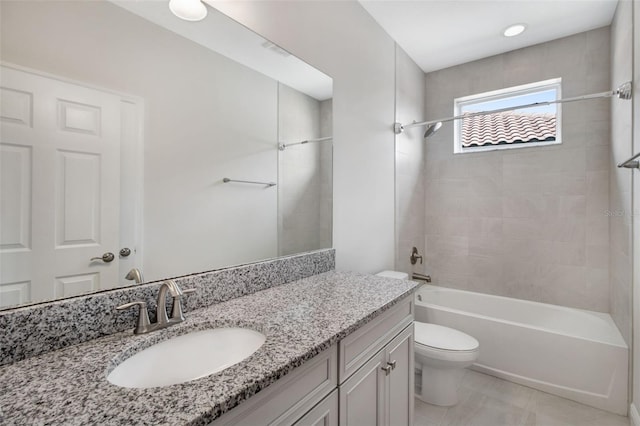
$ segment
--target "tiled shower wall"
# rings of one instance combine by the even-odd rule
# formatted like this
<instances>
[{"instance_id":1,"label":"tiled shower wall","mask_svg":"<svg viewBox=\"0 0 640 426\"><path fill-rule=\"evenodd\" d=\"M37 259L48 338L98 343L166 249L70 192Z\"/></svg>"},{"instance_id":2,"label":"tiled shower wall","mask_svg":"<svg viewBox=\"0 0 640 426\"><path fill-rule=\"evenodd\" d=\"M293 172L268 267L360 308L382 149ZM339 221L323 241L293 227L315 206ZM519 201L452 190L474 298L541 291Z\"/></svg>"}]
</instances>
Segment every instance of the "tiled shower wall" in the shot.
<instances>
[{"instance_id":1,"label":"tiled shower wall","mask_svg":"<svg viewBox=\"0 0 640 426\"><path fill-rule=\"evenodd\" d=\"M609 311L609 219L607 215L609 182L610 100L605 99L564 104L562 108L562 145L512 149L479 153L453 154L453 126L448 122L426 143L425 196L425 269L439 285L605 312ZM569 97L608 90L610 85L610 39L609 26L564 38L426 74L426 119L452 116L454 98L557 77L562 77L562 97Z\"/></svg>"},{"instance_id":2,"label":"tiled shower wall","mask_svg":"<svg viewBox=\"0 0 640 426\"><path fill-rule=\"evenodd\" d=\"M611 105L610 186L610 250L610 312L627 343L630 344L631 326L632 247L632 208L631 201L633 171L617 168L616 164L624 161L632 155L632 102L613 98ZM611 86L616 87L623 82L632 80L632 5L630 1L619 1L611 27Z\"/></svg>"}]
</instances>

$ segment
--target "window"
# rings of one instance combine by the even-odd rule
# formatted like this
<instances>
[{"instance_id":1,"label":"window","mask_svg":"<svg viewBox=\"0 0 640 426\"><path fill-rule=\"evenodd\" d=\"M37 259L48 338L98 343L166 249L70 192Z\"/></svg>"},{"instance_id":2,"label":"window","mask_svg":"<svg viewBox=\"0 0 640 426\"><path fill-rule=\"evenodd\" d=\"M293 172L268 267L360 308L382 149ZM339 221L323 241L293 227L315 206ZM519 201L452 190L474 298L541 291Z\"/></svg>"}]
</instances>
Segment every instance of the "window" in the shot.
<instances>
[{"instance_id":1,"label":"window","mask_svg":"<svg viewBox=\"0 0 640 426\"><path fill-rule=\"evenodd\" d=\"M454 153L462 153L556 144L561 143L561 111L560 104L551 104L474 116L454 121ZM499 110L505 108L561 99L561 79L559 78L454 99L454 115L458 116L477 112Z\"/></svg>"}]
</instances>

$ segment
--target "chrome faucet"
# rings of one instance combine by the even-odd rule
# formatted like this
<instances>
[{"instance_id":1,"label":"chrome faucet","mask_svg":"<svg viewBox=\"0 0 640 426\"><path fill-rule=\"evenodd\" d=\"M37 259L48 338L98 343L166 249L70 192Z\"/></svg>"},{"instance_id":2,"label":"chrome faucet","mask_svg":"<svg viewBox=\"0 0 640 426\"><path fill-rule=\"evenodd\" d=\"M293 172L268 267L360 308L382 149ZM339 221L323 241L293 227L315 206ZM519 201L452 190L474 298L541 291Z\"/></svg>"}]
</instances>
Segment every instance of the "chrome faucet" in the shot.
<instances>
[{"instance_id":1,"label":"chrome faucet","mask_svg":"<svg viewBox=\"0 0 640 426\"><path fill-rule=\"evenodd\" d=\"M122 310L137 306L139 307L139 315L136 328L134 330L134 334L144 334L167 327L171 325L179 323L185 320L182 310L181 301L181 296L197 291L194 289L181 290L174 280L167 280L160 286L157 301L156 323L150 323L147 307L145 301L138 301L129 303L116 307L116 310ZM172 296L173 302L172 312L170 318L167 314L166 305L166 298L167 292Z\"/></svg>"},{"instance_id":2,"label":"chrome faucet","mask_svg":"<svg viewBox=\"0 0 640 426\"><path fill-rule=\"evenodd\" d=\"M125 279L130 280L134 280L136 284L141 284L144 280L143 276L141 272L138 268L134 268L129 271L125 277Z\"/></svg>"}]
</instances>

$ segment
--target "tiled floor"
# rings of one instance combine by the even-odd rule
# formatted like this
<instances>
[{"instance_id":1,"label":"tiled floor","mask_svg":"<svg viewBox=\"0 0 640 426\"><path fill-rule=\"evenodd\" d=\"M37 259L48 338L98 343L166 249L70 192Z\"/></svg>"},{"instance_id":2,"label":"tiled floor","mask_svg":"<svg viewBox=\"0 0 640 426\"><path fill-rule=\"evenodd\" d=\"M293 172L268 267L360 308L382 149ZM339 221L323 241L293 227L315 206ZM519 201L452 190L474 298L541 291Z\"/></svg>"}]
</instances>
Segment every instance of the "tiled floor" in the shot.
<instances>
[{"instance_id":1,"label":"tiled floor","mask_svg":"<svg viewBox=\"0 0 640 426\"><path fill-rule=\"evenodd\" d=\"M427 404L415 398L415 426L630 426L629 419L562 398L466 369L459 393L460 401L456 406L447 408Z\"/></svg>"}]
</instances>

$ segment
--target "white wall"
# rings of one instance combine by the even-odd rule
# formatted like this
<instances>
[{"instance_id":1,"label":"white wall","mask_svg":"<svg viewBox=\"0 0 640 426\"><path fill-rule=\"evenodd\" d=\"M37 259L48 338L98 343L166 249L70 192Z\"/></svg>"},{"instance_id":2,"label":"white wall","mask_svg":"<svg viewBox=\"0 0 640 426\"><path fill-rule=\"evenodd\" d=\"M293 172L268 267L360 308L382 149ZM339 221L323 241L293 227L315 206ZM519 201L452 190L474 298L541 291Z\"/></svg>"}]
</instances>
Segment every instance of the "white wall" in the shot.
<instances>
[{"instance_id":1,"label":"white wall","mask_svg":"<svg viewBox=\"0 0 640 426\"><path fill-rule=\"evenodd\" d=\"M145 255L143 271L146 279L157 279L277 256L277 189L235 184L221 184L222 177L264 181L277 181L277 82L150 23L108 2L46 2L2 2L2 60L110 89L142 97L145 103L145 199L144 236ZM117 253L119 246L110 250Z\"/></svg>"},{"instance_id":2,"label":"white wall","mask_svg":"<svg viewBox=\"0 0 640 426\"><path fill-rule=\"evenodd\" d=\"M323 191L323 179L326 175L325 168L331 169L330 158L327 159L323 152L331 149L331 141L288 146L278 153L278 216L279 256L331 247L322 243L330 242L330 236L322 235L331 229L322 221L330 219L322 214L322 205L327 203L321 195L330 195ZM285 145L321 137L321 102L283 84L279 84L278 111L278 125L279 141Z\"/></svg>"},{"instance_id":3,"label":"white wall","mask_svg":"<svg viewBox=\"0 0 640 426\"><path fill-rule=\"evenodd\" d=\"M412 248L416 247L421 255L424 255L424 219L425 213L424 186L425 182L424 173L424 167L425 143L423 138L424 128L416 127L407 130L396 136L396 250L395 269L404 272L424 272L424 263L417 263L411 266L410 259ZM414 121L425 121L425 74L401 48L396 47L396 121L405 124Z\"/></svg>"},{"instance_id":4,"label":"white wall","mask_svg":"<svg viewBox=\"0 0 640 426\"><path fill-rule=\"evenodd\" d=\"M320 197L321 201L320 210L320 247L332 247L333 230L333 138L327 142L323 143L320 149L320 161L322 165L320 172ZM333 137L333 103L331 98L320 102L320 137Z\"/></svg>"},{"instance_id":5,"label":"white wall","mask_svg":"<svg viewBox=\"0 0 640 426\"><path fill-rule=\"evenodd\" d=\"M370 272L393 268L394 264L394 136L392 130L394 115L394 42L357 2L317 1L211 1L213 6L334 78L334 209L333 244L336 249L336 269Z\"/></svg>"},{"instance_id":6,"label":"white wall","mask_svg":"<svg viewBox=\"0 0 640 426\"><path fill-rule=\"evenodd\" d=\"M632 393L632 400L635 407L634 425L640 425L640 418L637 411L640 406L640 213L640 171L633 171L633 210L634 214L633 233L633 285L631 293L632 297L632 370L633 374ZM633 97L632 101L633 115L632 133L633 141L633 153L640 153L640 40L640 5L636 0L632 5L633 18L632 27L633 53Z\"/></svg>"},{"instance_id":7,"label":"white wall","mask_svg":"<svg viewBox=\"0 0 640 426\"><path fill-rule=\"evenodd\" d=\"M613 98L611 102L611 152L609 198L610 205L609 210L616 213L610 217L610 245L611 249L610 264L610 312L627 343L631 345L631 314L632 304L631 297L632 275L632 181L634 173L630 170L616 167L616 165L630 157L633 153L632 138L632 102ZM611 27L611 88L632 79L632 26L631 1L619 1Z\"/></svg>"}]
</instances>

